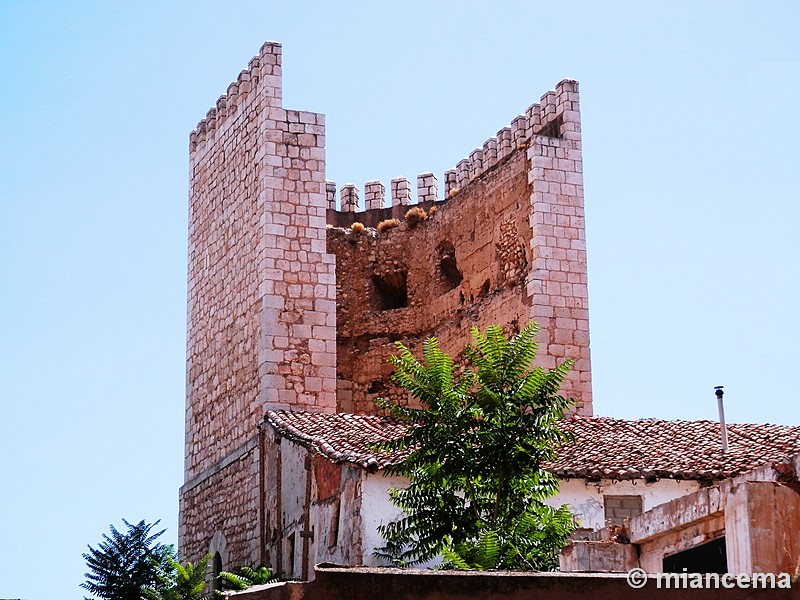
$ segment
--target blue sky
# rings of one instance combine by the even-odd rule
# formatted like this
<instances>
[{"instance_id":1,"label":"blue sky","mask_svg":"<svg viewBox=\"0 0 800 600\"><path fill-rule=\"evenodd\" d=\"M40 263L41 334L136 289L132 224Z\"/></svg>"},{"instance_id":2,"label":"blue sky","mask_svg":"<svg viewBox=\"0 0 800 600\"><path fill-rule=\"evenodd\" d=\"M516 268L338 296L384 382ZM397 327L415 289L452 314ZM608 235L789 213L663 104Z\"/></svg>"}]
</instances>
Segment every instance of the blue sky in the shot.
<instances>
[{"instance_id":1,"label":"blue sky","mask_svg":"<svg viewBox=\"0 0 800 600\"><path fill-rule=\"evenodd\" d=\"M791 2L570 3L571 12L552 2L436 2L370 3L258 2L0 2L0 339L4 355L0 365L0 598L80 598L85 566L80 554L119 520L162 519L166 542L177 539L177 490L182 483L188 134L267 38L284 43L284 106L324 113L327 118L328 177L340 185L435 171L439 176L565 77L577 78L581 88L595 413L623 417L716 418L713 385L725 385L728 421L800 424L793 375L797 359L800 195L798 191L800 59L800 9Z\"/></svg>"}]
</instances>

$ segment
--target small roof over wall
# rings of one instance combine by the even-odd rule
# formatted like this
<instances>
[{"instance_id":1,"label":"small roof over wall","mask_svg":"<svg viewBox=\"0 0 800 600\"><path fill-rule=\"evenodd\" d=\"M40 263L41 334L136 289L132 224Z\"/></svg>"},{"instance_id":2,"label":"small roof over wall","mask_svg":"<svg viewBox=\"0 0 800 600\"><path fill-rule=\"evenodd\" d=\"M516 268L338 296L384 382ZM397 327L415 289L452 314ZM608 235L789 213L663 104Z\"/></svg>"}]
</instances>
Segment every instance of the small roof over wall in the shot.
<instances>
[{"instance_id":1,"label":"small roof over wall","mask_svg":"<svg viewBox=\"0 0 800 600\"><path fill-rule=\"evenodd\" d=\"M605 417L589 417L573 416L563 421L563 428L573 434L575 440L560 449L558 459L546 467L561 478L600 479L638 479L655 480L661 478L713 481L733 477L769 462L777 462L800 451L800 427L763 424L731 424L727 425L729 450L722 454L719 424L712 421L671 421L652 419L628 420ZM300 411L269 411L264 419L280 434L336 462L346 462L365 468L376 466L381 469L402 459L402 452L375 452L374 444L399 438L404 435L407 425L390 417L374 415L315 413Z\"/></svg>"}]
</instances>

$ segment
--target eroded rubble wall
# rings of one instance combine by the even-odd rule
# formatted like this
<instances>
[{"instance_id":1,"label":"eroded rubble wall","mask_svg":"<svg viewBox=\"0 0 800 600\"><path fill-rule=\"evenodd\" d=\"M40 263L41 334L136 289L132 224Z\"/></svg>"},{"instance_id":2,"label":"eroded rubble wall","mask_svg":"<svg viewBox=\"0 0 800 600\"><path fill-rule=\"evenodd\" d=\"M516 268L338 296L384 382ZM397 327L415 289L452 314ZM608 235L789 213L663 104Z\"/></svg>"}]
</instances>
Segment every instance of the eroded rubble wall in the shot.
<instances>
[{"instance_id":1,"label":"eroded rubble wall","mask_svg":"<svg viewBox=\"0 0 800 600\"><path fill-rule=\"evenodd\" d=\"M350 184L342 188L339 210L334 210L335 183L328 182L328 251L337 257L337 411L375 412L378 396L407 402L404 392L389 381L393 369L386 359L396 350L394 342L401 341L419 355L424 338L436 335L444 352L458 357L471 338L470 329L499 323L507 333L515 333L531 319L540 323L538 365L549 368L568 358L575 362L563 392L575 399L578 414L592 414L581 148L577 82L564 80L538 103L445 174L446 198L436 202L436 177L425 173L418 178L420 207L428 216L418 223L402 218L408 209L407 180L392 180L392 207L384 206L384 185L369 181L365 187L365 211L357 213L358 191ZM380 220L394 217L401 221L397 227L380 226Z\"/></svg>"}]
</instances>

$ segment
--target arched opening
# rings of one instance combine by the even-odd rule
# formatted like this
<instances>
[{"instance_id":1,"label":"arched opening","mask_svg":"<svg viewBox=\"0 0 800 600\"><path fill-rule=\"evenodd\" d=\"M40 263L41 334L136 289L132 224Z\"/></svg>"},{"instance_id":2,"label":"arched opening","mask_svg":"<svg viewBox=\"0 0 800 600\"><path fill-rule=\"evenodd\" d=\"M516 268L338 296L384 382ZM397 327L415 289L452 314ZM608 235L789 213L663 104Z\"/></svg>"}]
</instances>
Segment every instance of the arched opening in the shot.
<instances>
[{"instance_id":1,"label":"arched opening","mask_svg":"<svg viewBox=\"0 0 800 600\"><path fill-rule=\"evenodd\" d=\"M391 272L373 276L373 280L378 298L378 310L391 310L406 307L408 302L407 291L407 273L399 270Z\"/></svg>"},{"instance_id":2,"label":"arched opening","mask_svg":"<svg viewBox=\"0 0 800 600\"><path fill-rule=\"evenodd\" d=\"M212 569L213 577L211 586L213 591L222 591L222 584L219 578L220 573L223 571L222 558L219 550L213 554Z\"/></svg>"},{"instance_id":3,"label":"arched opening","mask_svg":"<svg viewBox=\"0 0 800 600\"><path fill-rule=\"evenodd\" d=\"M443 241L438 245L437 249L439 264L439 269L442 275L445 286L445 292L452 290L459 286L463 280L463 276L457 265L455 246L450 241Z\"/></svg>"}]
</instances>

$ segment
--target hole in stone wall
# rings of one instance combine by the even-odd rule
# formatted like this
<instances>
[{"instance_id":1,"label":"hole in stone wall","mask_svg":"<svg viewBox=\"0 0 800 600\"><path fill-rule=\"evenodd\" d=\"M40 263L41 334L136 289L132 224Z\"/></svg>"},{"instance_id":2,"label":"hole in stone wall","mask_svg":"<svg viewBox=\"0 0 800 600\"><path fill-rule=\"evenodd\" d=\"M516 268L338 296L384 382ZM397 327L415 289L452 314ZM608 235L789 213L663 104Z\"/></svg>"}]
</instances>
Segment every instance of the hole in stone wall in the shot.
<instances>
[{"instance_id":1,"label":"hole in stone wall","mask_svg":"<svg viewBox=\"0 0 800 600\"><path fill-rule=\"evenodd\" d=\"M447 291L454 289L460 285L464 277L457 266L456 254L455 249L452 243L448 241L443 241L438 245L437 249L439 260L439 267L445 281Z\"/></svg>"},{"instance_id":2,"label":"hole in stone wall","mask_svg":"<svg viewBox=\"0 0 800 600\"><path fill-rule=\"evenodd\" d=\"M373 275L373 281L377 293L379 304L379 310L391 310L406 307L408 302L407 293L407 275L405 271L395 271L379 275Z\"/></svg>"},{"instance_id":3,"label":"hole in stone wall","mask_svg":"<svg viewBox=\"0 0 800 600\"><path fill-rule=\"evenodd\" d=\"M490 280L486 279L483 284L480 290L479 296L484 296L488 294L490 290Z\"/></svg>"},{"instance_id":4,"label":"hole in stone wall","mask_svg":"<svg viewBox=\"0 0 800 600\"><path fill-rule=\"evenodd\" d=\"M373 394L382 393L386 391L386 387L383 381L379 380L374 380L376 381L372 381L367 390L368 393Z\"/></svg>"},{"instance_id":5,"label":"hole in stone wall","mask_svg":"<svg viewBox=\"0 0 800 600\"><path fill-rule=\"evenodd\" d=\"M561 126L563 123L563 118L564 117L560 116L555 119L546 125L539 131L539 135L554 138L561 139Z\"/></svg>"}]
</instances>

